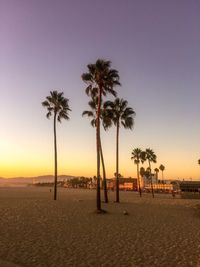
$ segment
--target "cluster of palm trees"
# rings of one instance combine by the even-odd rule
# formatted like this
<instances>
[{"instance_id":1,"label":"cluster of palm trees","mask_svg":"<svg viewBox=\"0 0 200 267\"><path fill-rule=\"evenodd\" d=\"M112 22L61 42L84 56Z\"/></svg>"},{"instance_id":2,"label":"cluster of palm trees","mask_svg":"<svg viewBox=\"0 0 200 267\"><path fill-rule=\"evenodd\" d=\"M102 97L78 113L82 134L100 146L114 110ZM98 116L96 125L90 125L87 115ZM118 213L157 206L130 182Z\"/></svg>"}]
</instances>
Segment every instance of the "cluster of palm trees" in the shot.
<instances>
[{"instance_id":1,"label":"cluster of palm trees","mask_svg":"<svg viewBox=\"0 0 200 267\"><path fill-rule=\"evenodd\" d=\"M105 202L108 203L108 199L106 181L106 175L105 164L103 154L100 131L102 125L105 131L113 125L116 127L116 202L119 202L119 131L120 127L124 127L126 129L131 129L133 128L135 112L131 107L128 107L128 102L123 99L117 98L117 93L115 89L116 87L121 85L119 81L120 78L117 70L111 68L111 62L99 59L93 64L87 65L88 72L82 74L82 79L86 84L87 86L85 90L87 95L90 97L90 101L88 103L90 110L84 111L82 115L91 118L91 125L96 128L96 142L97 164L97 209L98 213L104 212L101 208L100 180L100 166L102 163L103 175L103 182L104 194ZM105 97L109 94L113 95L116 98L112 101L104 101Z\"/></svg>"},{"instance_id":2,"label":"cluster of palm trees","mask_svg":"<svg viewBox=\"0 0 200 267\"><path fill-rule=\"evenodd\" d=\"M152 180L151 163L156 163L157 156L156 155L152 149L148 148L144 151L139 148L135 148L132 152L132 156L131 158L137 166L137 176L139 189L140 197L142 196L140 181L139 173L141 176L145 176L149 178L150 178L151 188L153 198L154 196L153 185ZM139 165L140 163L144 163L146 160L148 163L148 168L145 170L142 166L140 169L140 173L139 171Z\"/></svg>"},{"instance_id":3,"label":"cluster of palm trees","mask_svg":"<svg viewBox=\"0 0 200 267\"><path fill-rule=\"evenodd\" d=\"M117 70L111 68L111 62L105 60L99 59L93 64L87 64L87 72L82 74L82 79L87 85L85 92L90 99L88 103L90 109L83 112L82 115L91 118L90 124L96 129L96 143L97 165L97 190L96 205L98 213L104 212L101 208L100 177L101 179L100 168L102 164L103 176L104 199L106 203L108 203L108 199L106 179L106 171L100 134L102 125L104 130L108 130L113 124L116 128L116 169L115 173L116 181L116 202L119 202L119 133L121 127L128 129L132 129L134 124L135 111L129 106L127 101L123 99L117 98L116 86L121 86L119 74ZM63 119L68 120L71 109L69 107L69 99L65 98L63 92L54 91L50 91L50 94L42 104L48 110L46 115L48 119L53 115L54 137L55 176L54 185L54 200L57 200L57 149L56 126L56 121L61 122ZM131 158L137 166L138 188L141 197L142 195L139 173L142 176L150 177L153 198L154 196L152 182L151 163L156 163L156 156L153 150L149 148L143 151L139 148L133 149ZM145 170L142 166L139 170L139 164L146 161L148 162L148 168ZM105 101L105 97L110 94L116 98L113 101L109 100ZM163 172L165 168L162 164L159 169ZM160 170L155 169L155 173Z\"/></svg>"},{"instance_id":4,"label":"cluster of palm trees","mask_svg":"<svg viewBox=\"0 0 200 267\"><path fill-rule=\"evenodd\" d=\"M106 183L106 172L101 141L100 132L101 124L106 131L112 125L116 126L116 202L119 202L119 130L122 125L126 129L131 129L133 128L135 112L132 108L128 107L128 103L126 100L117 98L117 94L115 87L121 85L119 81L120 78L117 70L111 68L111 62L99 59L93 64L88 64L87 67L88 71L82 74L82 79L87 85L85 92L90 98L89 104L90 110L88 111L84 111L82 115L86 115L91 118L91 125L96 128L96 140L97 162L97 210L99 213L104 211L101 208L100 179L100 163L102 163L103 175L103 179L105 202L108 202L107 188ZM46 115L48 119L53 115L54 135L54 146L55 164L54 197L55 201L57 198L57 149L56 126L56 121L61 122L62 119L69 120L69 111L72 111L69 107L69 100L63 96L63 92L54 91L50 91L50 94L42 104L48 110ZM103 101L107 94L111 94L115 97L114 101Z\"/></svg>"},{"instance_id":5,"label":"cluster of palm trees","mask_svg":"<svg viewBox=\"0 0 200 267\"><path fill-rule=\"evenodd\" d=\"M152 173L152 169L151 164L157 162L157 157L153 150L149 148L143 151L142 149L138 148L134 148L132 151L131 156L132 154L131 159L134 160L134 164L136 164L137 168L137 172L138 190L141 198L142 194L141 185L140 175L142 178L145 177L150 180L152 195L154 199L154 194L152 178L153 174ZM165 166L161 164L159 167L154 169L157 182L158 180L158 175L159 169L162 171L162 181L163 179L163 171L165 170ZM143 164L146 160L148 163L148 167L145 169L144 167L140 167L140 163L142 163Z\"/></svg>"}]
</instances>

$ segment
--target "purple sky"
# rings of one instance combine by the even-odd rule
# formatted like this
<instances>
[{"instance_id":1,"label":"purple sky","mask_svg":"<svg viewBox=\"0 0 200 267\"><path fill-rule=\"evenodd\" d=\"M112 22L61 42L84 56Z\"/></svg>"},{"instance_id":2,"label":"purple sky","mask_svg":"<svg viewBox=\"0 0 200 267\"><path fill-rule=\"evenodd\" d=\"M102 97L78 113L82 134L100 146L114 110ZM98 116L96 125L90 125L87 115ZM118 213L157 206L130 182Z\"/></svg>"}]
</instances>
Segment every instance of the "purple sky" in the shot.
<instances>
[{"instance_id":1,"label":"purple sky","mask_svg":"<svg viewBox=\"0 0 200 267\"><path fill-rule=\"evenodd\" d=\"M14 169L19 176L24 164L24 158L30 154L30 159L26 159L26 166L35 168L39 174L52 171L46 167L52 163L52 123L45 120L45 111L41 106L41 102L51 89L61 89L69 99L72 110L70 122L64 122L59 129L60 139L60 157L66 159L60 162L60 172L76 174L95 175L95 139L94 130L89 125L89 121L81 116L82 111L86 109L88 100L84 92L85 85L81 80L81 74L86 71L86 65L93 62L98 58L111 59L113 68L119 69L122 86L119 90L119 97L129 100L129 104L136 112L135 127L133 132L122 130L120 143L121 151L121 172L126 176L135 175L135 168L130 160L130 155L132 147L151 147L156 153L158 157L158 165L162 163L166 166L166 173L169 178L199 177L200 170L197 165L197 160L200 156L200 52L200 1L194 0L89 0L0 0L0 106L1 122L0 145L0 158L5 159L0 164L0 176L13 176L5 168ZM103 138L110 176L114 173L115 129L111 129ZM46 163L39 163L38 154L44 159L50 153ZM73 167L75 163L79 165L79 169ZM35 172L30 171L30 175Z\"/></svg>"}]
</instances>

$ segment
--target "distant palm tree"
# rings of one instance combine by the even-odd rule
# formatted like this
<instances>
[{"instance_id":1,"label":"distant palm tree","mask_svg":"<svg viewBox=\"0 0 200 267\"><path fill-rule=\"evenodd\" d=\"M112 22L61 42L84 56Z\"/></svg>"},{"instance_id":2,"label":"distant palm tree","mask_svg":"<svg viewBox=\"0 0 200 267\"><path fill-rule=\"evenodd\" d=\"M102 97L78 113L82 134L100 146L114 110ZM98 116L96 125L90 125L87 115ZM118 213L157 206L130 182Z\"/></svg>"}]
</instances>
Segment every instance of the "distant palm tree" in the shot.
<instances>
[{"instance_id":1,"label":"distant palm tree","mask_svg":"<svg viewBox=\"0 0 200 267\"><path fill-rule=\"evenodd\" d=\"M139 148L135 148L134 150L133 148L132 155L131 159L135 161L134 162L137 166L137 174L138 186L140 197L142 196L140 181L140 177L138 176L140 176L139 167L140 161L142 160L141 156L142 150Z\"/></svg>"},{"instance_id":2,"label":"distant palm tree","mask_svg":"<svg viewBox=\"0 0 200 267\"><path fill-rule=\"evenodd\" d=\"M132 129L134 124L134 120L135 112L132 108L128 107L128 103L127 101L122 99L116 98L113 102L111 101L105 101L104 106L113 122L116 127L116 202L119 202L119 179L118 175L119 171L119 130L120 126L122 126L126 129Z\"/></svg>"},{"instance_id":3,"label":"distant palm tree","mask_svg":"<svg viewBox=\"0 0 200 267\"><path fill-rule=\"evenodd\" d=\"M156 180L158 184L158 177L159 169L157 168L154 169L156 176Z\"/></svg>"},{"instance_id":4,"label":"distant palm tree","mask_svg":"<svg viewBox=\"0 0 200 267\"><path fill-rule=\"evenodd\" d=\"M100 59L99 59L93 64L89 64L87 65L88 71L87 73L83 73L82 76L82 80L87 84L86 93L91 96L97 96L98 101L96 113L97 114L96 123L96 139L97 161L97 199L96 197L97 203L96 201L97 207L97 212L99 213L103 212L101 208L100 182L100 119L101 107L102 95L106 96L108 92L109 93L115 96L116 96L116 92L113 88L117 85L120 85L118 71L114 69L111 69L111 62Z\"/></svg>"},{"instance_id":5,"label":"distant palm tree","mask_svg":"<svg viewBox=\"0 0 200 267\"><path fill-rule=\"evenodd\" d=\"M198 159L198 163L200 166L200 159Z\"/></svg>"},{"instance_id":6,"label":"distant palm tree","mask_svg":"<svg viewBox=\"0 0 200 267\"><path fill-rule=\"evenodd\" d=\"M165 166L161 164L159 167L159 168L162 172L162 183L164 183L164 179L163 172L165 170Z\"/></svg>"},{"instance_id":7,"label":"distant palm tree","mask_svg":"<svg viewBox=\"0 0 200 267\"><path fill-rule=\"evenodd\" d=\"M143 167L140 168L140 173L141 177L144 177L145 172L145 168Z\"/></svg>"},{"instance_id":8,"label":"distant palm tree","mask_svg":"<svg viewBox=\"0 0 200 267\"><path fill-rule=\"evenodd\" d=\"M123 178L123 174L122 176L119 172L118 175L118 177L121 178ZM115 171L114 176L115 178L117 175Z\"/></svg>"},{"instance_id":9,"label":"distant palm tree","mask_svg":"<svg viewBox=\"0 0 200 267\"><path fill-rule=\"evenodd\" d=\"M55 167L54 186L54 200L58 199L57 198L57 147L56 128L56 121L60 122L61 124L61 120L64 119L69 120L69 117L68 112L72 110L69 107L68 102L69 100L63 96L63 92L51 91L50 92L50 96L47 96L45 101L42 102L42 106L46 107L48 112L47 113L46 115L48 119L53 115L54 119L54 147L55 163Z\"/></svg>"},{"instance_id":10,"label":"distant palm tree","mask_svg":"<svg viewBox=\"0 0 200 267\"><path fill-rule=\"evenodd\" d=\"M152 196L154 199L154 193L152 179L151 164L151 162L156 163L156 161L157 157L152 149L149 148L145 150L145 158L148 162L149 166L150 178L151 186Z\"/></svg>"},{"instance_id":11,"label":"distant palm tree","mask_svg":"<svg viewBox=\"0 0 200 267\"><path fill-rule=\"evenodd\" d=\"M151 181L151 171L149 167L145 170L144 171L144 175L146 178L146 179Z\"/></svg>"},{"instance_id":12,"label":"distant palm tree","mask_svg":"<svg viewBox=\"0 0 200 267\"><path fill-rule=\"evenodd\" d=\"M92 127L96 127L96 123L97 117L96 111L98 103L98 101L97 97L93 96L92 98L93 99L89 101L88 104L90 106L90 110L82 112L82 116L87 116L91 118L92 119L91 122ZM102 147L101 140L101 136L100 139L100 154L102 166L103 174L103 179L104 197L105 203L108 203L107 184L106 177L106 172L104 160ZM101 119L104 129L106 130L109 126L111 124L109 118L106 118L106 112L103 112L105 111L101 109L100 119Z\"/></svg>"}]
</instances>

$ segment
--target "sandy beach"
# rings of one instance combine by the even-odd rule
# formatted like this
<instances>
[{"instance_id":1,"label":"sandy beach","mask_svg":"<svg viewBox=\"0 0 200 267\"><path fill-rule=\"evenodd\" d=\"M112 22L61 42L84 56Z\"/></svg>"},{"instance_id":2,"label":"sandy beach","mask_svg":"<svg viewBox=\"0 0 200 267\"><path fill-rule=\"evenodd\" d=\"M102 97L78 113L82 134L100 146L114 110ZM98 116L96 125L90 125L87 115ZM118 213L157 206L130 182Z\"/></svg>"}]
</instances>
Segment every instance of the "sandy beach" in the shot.
<instances>
[{"instance_id":1,"label":"sandy beach","mask_svg":"<svg viewBox=\"0 0 200 267\"><path fill-rule=\"evenodd\" d=\"M95 190L87 190L58 188L58 201L52 201L52 192L47 188L26 187L28 188L0 188L0 267L9 267L19 266L23 267L92 266L128 266L132 267L149 266L195 267L200 266L200 200L183 199L177 198L173 199L171 195L156 195L154 200L150 194L146 194L140 199L137 193L131 192L120 192L121 204L114 203L114 193L109 191L110 204L103 204L103 208L109 212L105 214L95 214ZM128 211L128 215L123 214L124 210Z\"/></svg>"}]
</instances>

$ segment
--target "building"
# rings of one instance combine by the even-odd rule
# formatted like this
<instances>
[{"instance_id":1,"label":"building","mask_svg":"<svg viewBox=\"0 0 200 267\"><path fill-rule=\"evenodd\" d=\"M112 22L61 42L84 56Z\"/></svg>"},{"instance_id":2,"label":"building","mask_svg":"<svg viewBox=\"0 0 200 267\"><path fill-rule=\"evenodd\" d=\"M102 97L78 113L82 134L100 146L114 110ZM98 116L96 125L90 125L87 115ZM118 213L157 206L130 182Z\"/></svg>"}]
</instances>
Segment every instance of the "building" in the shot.
<instances>
[{"instance_id":1,"label":"building","mask_svg":"<svg viewBox=\"0 0 200 267\"><path fill-rule=\"evenodd\" d=\"M181 181L179 187L180 185L181 197L184 198L200 198L200 181Z\"/></svg>"},{"instance_id":2,"label":"building","mask_svg":"<svg viewBox=\"0 0 200 267\"><path fill-rule=\"evenodd\" d=\"M131 177L129 178L119 178L119 189L121 190L130 191L128 190L133 191L137 191L137 179L135 178L131 178ZM114 178L112 179L107 179L107 189L114 190L116 189L116 179Z\"/></svg>"}]
</instances>

